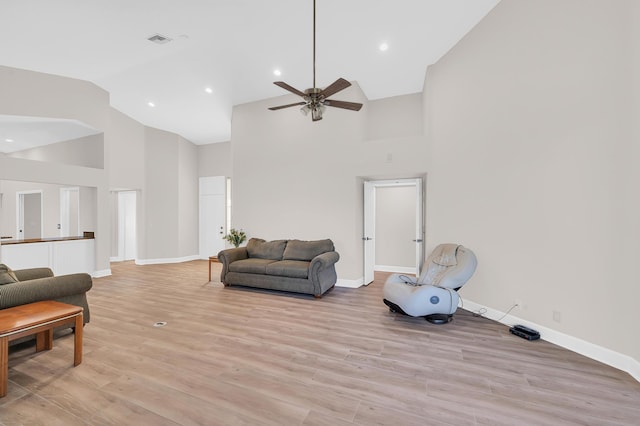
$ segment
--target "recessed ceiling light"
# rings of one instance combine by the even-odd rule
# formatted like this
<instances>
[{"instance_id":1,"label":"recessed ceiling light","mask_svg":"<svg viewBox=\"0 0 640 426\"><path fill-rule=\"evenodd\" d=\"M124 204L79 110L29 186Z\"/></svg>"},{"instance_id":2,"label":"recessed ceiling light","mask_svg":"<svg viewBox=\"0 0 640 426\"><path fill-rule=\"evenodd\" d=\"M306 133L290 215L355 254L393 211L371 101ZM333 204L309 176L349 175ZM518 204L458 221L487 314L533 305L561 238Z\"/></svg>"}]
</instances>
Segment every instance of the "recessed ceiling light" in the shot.
<instances>
[{"instance_id":1,"label":"recessed ceiling light","mask_svg":"<svg viewBox=\"0 0 640 426\"><path fill-rule=\"evenodd\" d=\"M275 76L279 76L281 75L281 71L279 69L275 69L273 72L273 73Z\"/></svg>"},{"instance_id":2,"label":"recessed ceiling light","mask_svg":"<svg viewBox=\"0 0 640 426\"><path fill-rule=\"evenodd\" d=\"M149 102L146 104L150 107L154 107L156 106L155 103L151 102Z\"/></svg>"},{"instance_id":3,"label":"recessed ceiling light","mask_svg":"<svg viewBox=\"0 0 640 426\"><path fill-rule=\"evenodd\" d=\"M206 93L211 94L213 93L213 89L210 87L206 87L204 90Z\"/></svg>"},{"instance_id":4,"label":"recessed ceiling light","mask_svg":"<svg viewBox=\"0 0 640 426\"><path fill-rule=\"evenodd\" d=\"M14 142L14 140L9 138L5 139L5 142L10 142L8 143Z\"/></svg>"},{"instance_id":5,"label":"recessed ceiling light","mask_svg":"<svg viewBox=\"0 0 640 426\"><path fill-rule=\"evenodd\" d=\"M384 42L379 45L379 49L380 51L384 51L388 50L389 46L386 42Z\"/></svg>"}]
</instances>

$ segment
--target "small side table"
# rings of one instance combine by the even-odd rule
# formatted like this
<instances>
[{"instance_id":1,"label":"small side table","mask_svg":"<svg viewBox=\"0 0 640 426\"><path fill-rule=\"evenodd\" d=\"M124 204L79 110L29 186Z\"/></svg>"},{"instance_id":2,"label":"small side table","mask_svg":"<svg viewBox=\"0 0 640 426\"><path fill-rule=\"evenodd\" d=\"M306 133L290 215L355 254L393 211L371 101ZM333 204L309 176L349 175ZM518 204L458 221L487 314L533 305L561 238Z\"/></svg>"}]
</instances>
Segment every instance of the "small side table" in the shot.
<instances>
[{"instance_id":1,"label":"small side table","mask_svg":"<svg viewBox=\"0 0 640 426\"><path fill-rule=\"evenodd\" d=\"M211 280L211 267L212 263L219 263L218 260L217 256L210 256L209 259L209 283Z\"/></svg>"}]
</instances>

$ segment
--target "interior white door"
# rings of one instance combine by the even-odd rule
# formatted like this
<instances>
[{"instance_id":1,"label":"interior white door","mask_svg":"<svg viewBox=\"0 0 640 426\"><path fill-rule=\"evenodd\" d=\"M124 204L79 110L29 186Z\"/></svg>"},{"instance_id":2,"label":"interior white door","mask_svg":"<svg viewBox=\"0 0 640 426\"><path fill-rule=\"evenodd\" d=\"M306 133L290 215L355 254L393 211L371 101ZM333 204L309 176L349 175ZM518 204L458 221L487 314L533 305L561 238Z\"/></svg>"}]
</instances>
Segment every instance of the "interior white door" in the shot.
<instances>
[{"instance_id":1,"label":"interior white door","mask_svg":"<svg viewBox=\"0 0 640 426\"><path fill-rule=\"evenodd\" d=\"M80 235L79 228L79 188L75 187L76 188L60 188L60 221L59 228L61 237L78 236Z\"/></svg>"},{"instance_id":2,"label":"interior white door","mask_svg":"<svg viewBox=\"0 0 640 426\"><path fill-rule=\"evenodd\" d=\"M136 259L137 255L137 191L123 191L118 193L118 257L123 260L131 260Z\"/></svg>"},{"instance_id":3,"label":"interior white door","mask_svg":"<svg viewBox=\"0 0 640 426\"><path fill-rule=\"evenodd\" d=\"M226 233L225 225L226 221L226 179L223 175L222 176L206 177L200 178L199 215L199 250L201 259L208 259L209 256L214 256L225 248L225 241L223 238Z\"/></svg>"},{"instance_id":4,"label":"interior white door","mask_svg":"<svg viewBox=\"0 0 640 426\"><path fill-rule=\"evenodd\" d=\"M364 259L364 285L370 284L374 279L375 257L375 243L374 239L375 233L375 185L370 181L366 181L364 184L364 216L363 220L364 224L363 228Z\"/></svg>"}]
</instances>

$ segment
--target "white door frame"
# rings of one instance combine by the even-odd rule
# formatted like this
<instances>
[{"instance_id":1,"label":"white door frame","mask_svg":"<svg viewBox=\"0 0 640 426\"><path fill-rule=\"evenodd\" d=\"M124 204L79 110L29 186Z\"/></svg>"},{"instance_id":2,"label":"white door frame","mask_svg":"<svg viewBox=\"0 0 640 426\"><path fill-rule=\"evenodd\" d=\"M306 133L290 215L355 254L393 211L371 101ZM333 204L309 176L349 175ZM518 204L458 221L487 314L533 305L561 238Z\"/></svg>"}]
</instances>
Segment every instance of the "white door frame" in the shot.
<instances>
[{"instance_id":1,"label":"white door frame","mask_svg":"<svg viewBox=\"0 0 640 426\"><path fill-rule=\"evenodd\" d=\"M416 229L414 242L416 243L416 276L419 276L421 267L424 259L424 232L423 209L423 178L415 178L412 179L372 180L364 182L364 234L362 238L364 245L364 286L372 282L374 278L375 258L375 228L376 188L383 187L402 187L411 186L415 187L416 193Z\"/></svg>"},{"instance_id":2,"label":"white door frame","mask_svg":"<svg viewBox=\"0 0 640 426\"><path fill-rule=\"evenodd\" d=\"M44 224L43 220L44 216L43 190L27 190L23 191L16 191L16 239L24 239L24 232L19 232L24 229L24 195L31 194L40 194L40 222L41 238L44 231Z\"/></svg>"}]
</instances>

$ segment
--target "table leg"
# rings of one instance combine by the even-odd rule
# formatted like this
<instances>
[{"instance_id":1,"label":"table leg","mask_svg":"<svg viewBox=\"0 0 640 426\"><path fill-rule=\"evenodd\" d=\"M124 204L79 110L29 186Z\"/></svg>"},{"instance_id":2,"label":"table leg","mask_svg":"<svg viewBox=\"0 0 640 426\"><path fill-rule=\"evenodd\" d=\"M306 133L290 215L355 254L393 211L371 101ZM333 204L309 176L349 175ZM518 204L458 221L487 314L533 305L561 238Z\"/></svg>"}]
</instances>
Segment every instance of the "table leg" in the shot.
<instances>
[{"instance_id":1,"label":"table leg","mask_svg":"<svg viewBox=\"0 0 640 426\"><path fill-rule=\"evenodd\" d=\"M209 280L208 280L210 283L211 279L211 269L212 261L213 260L209 259L209 264L208 262L209 268Z\"/></svg>"},{"instance_id":2,"label":"table leg","mask_svg":"<svg viewBox=\"0 0 640 426\"><path fill-rule=\"evenodd\" d=\"M49 329L43 331L36 334L36 353L44 350L51 350L53 346L53 329Z\"/></svg>"},{"instance_id":3,"label":"table leg","mask_svg":"<svg viewBox=\"0 0 640 426\"><path fill-rule=\"evenodd\" d=\"M75 318L74 343L74 366L78 365L82 362L83 330L83 313L81 312Z\"/></svg>"},{"instance_id":4,"label":"table leg","mask_svg":"<svg viewBox=\"0 0 640 426\"><path fill-rule=\"evenodd\" d=\"M0 337L0 397L5 397L7 392L8 372L8 337Z\"/></svg>"}]
</instances>

